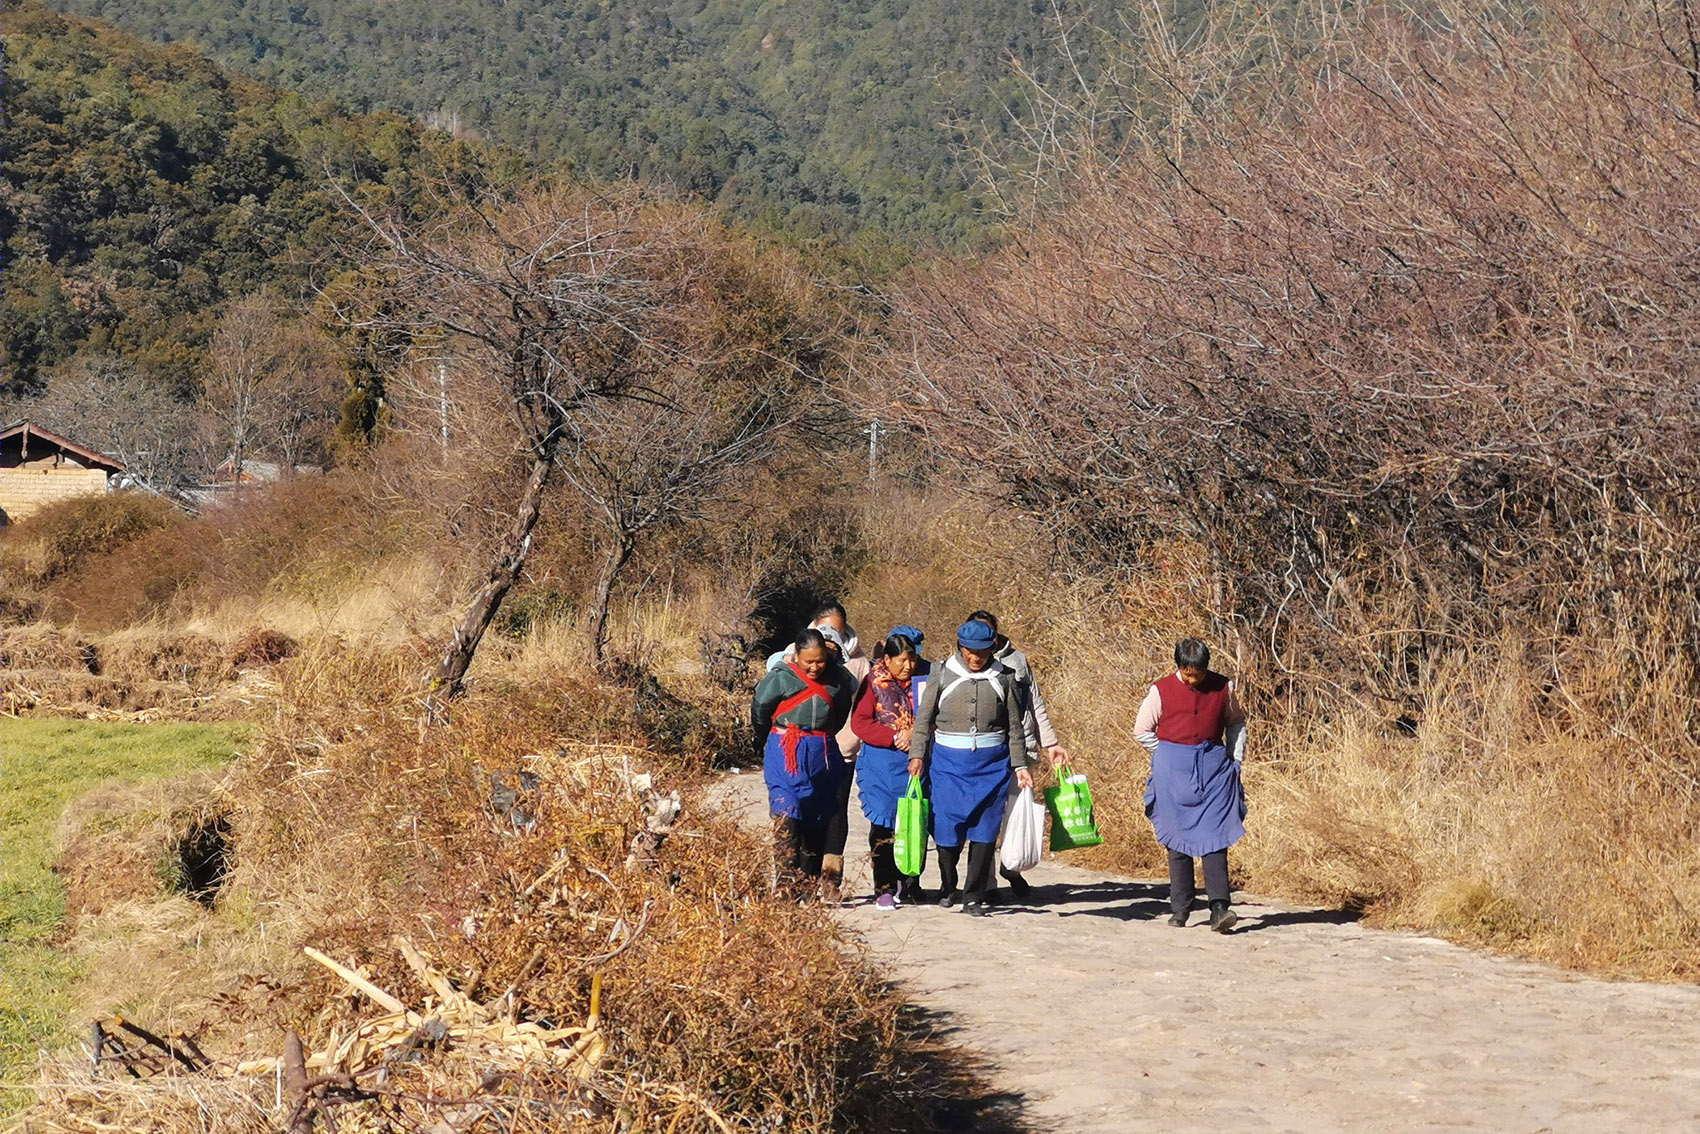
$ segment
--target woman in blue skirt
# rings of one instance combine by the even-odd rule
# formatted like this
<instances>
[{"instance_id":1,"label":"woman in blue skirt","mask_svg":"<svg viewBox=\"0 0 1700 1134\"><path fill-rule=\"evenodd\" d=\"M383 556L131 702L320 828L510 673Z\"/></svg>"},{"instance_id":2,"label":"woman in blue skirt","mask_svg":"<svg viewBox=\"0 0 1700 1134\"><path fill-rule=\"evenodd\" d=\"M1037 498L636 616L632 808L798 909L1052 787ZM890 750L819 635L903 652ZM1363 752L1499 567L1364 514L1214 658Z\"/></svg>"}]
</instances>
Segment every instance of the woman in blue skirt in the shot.
<instances>
[{"instance_id":1,"label":"woman in blue skirt","mask_svg":"<svg viewBox=\"0 0 1700 1134\"><path fill-rule=\"evenodd\" d=\"M850 773L834 739L849 717L856 682L834 659L821 632L811 629L803 631L794 644L794 657L765 675L755 690L751 708L752 730L762 748L762 761L775 827L775 850L781 886L803 897L819 881L829 825L839 793L839 782Z\"/></svg>"},{"instance_id":2,"label":"woman in blue skirt","mask_svg":"<svg viewBox=\"0 0 1700 1134\"><path fill-rule=\"evenodd\" d=\"M921 661L916 640L902 633L902 626L877 647L873 666L854 707L851 724L862 745L855 772L862 810L869 823L869 844L877 909L891 910L906 902L919 900L918 878L901 874L894 859L893 837L899 801L907 791L910 777L921 775L924 761L910 752L915 710L927 677L919 672Z\"/></svg>"},{"instance_id":3,"label":"woman in blue skirt","mask_svg":"<svg viewBox=\"0 0 1700 1134\"><path fill-rule=\"evenodd\" d=\"M1245 799L1239 771L1244 754L1246 717L1231 680L1209 668L1210 652L1205 643L1193 637L1178 642L1174 652L1176 671L1152 684L1135 719L1135 735L1152 753L1152 766L1143 804L1160 843L1169 851L1171 925L1185 926L1195 895L1195 859L1203 859L1211 929L1228 934L1238 920L1232 909L1226 850L1244 836Z\"/></svg>"},{"instance_id":4,"label":"woman in blue skirt","mask_svg":"<svg viewBox=\"0 0 1700 1134\"><path fill-rule=\"evenodd\" d=\"M1015 672L994 658L995 636L988 624L971 620L958 628L958 650L931 674L918 704L910 751L925 758L931 779L932 829L941 875L940 904L949 908L960 898L967 914L986 915L986 896L994 885L995 845L1003 817L1011 774L1024 789L1033 787ZM959 859L965 842L970 850L961 894L957 891Z\"/></svg>"}]
</instances>

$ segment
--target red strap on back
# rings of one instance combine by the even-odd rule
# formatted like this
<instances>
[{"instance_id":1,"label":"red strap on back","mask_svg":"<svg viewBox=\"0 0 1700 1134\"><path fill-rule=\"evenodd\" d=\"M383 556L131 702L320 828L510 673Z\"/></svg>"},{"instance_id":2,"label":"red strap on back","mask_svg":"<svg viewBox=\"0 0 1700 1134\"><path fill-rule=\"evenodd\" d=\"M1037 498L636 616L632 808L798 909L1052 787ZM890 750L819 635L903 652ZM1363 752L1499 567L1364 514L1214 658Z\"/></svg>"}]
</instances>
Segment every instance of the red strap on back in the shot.
<instances>
[{"instance_id":1,"label":"red strap on back","mask_svg":"<svg viewBox=\"0 0 1700 1134\"><path fill-rule=\"evenodd\" d=\"M812 698L818 696L830 706L832 699L830 691L822 684L811 679L799 670L795 662L790 662L787 667L806 685L803 690L783 701L776 707L774 715L775 720L786 713L800 707ZM783 727L782 746L786 759L787 774L795 775L798 770L796 755L796 747L803 731L794 723L788 723Z\"/></svg>"}]
</instances>

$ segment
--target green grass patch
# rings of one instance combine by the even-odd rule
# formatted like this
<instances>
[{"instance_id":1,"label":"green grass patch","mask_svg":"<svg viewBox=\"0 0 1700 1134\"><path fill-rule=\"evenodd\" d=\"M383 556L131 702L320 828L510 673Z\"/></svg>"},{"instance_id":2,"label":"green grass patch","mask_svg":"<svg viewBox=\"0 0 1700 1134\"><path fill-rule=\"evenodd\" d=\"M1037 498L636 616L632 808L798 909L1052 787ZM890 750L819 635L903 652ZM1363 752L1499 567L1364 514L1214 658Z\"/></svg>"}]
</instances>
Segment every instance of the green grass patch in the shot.
<instances>
[{"instance_id":1,"label":"green grass patch","mask_svg":"<svg viewBox=\"0 0 1700 1134\"><path fill-rule=\"evenodd\" d=\"M49 718L0 718L0 909L0 1112L12 1112L28 1101L28 1093L20 1089L41 1049L54 1049L72 1041L68 1018L76 985L86 973L78 959L54 945L65 919L64 891L53 871L55 830L65 807L91 790L109 784L138 784L215 767L233 760L246 733L246 726L226 724L124 724Z\"/></svg>"}]
</instances>

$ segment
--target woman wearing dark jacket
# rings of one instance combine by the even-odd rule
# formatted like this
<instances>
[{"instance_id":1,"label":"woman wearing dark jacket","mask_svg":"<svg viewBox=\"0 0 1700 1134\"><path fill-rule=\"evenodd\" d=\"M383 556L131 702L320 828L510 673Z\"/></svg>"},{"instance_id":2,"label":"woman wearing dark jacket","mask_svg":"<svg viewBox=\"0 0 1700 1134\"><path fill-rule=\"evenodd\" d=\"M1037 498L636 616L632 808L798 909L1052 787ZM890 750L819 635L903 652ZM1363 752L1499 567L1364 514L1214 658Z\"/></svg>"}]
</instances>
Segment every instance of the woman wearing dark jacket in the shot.
<instances>
[{"instance_id":1,"label":"woman wearing dark jacket","mask_svg":"<svg viewBox=\"0 0 1700 1134\"><path fill-rule=\"evenodd\" d=\"M920 658L916 642L896 631L878 647L871 671L857 699L850 723L863 744L855 767L862 811L870 824L869 845L877 909L891 910L906 902L919 900L918 878L901 874L895 862L893 838L899 801L906 792L911 776L921 774L923 761L910 751L915 712L926 677L919 672Z\"/></svg>"},{"instance_id":2,"label":"woman wearing dark jacket","mask_svg":"<svg viewBox=\"0 0 1700 1134\"><path fill-rule=\"evenodd\" d=\"M917 709L910 751L925 758L931 779L933 836L941 875L940 905L949 907L957 901L958 866L964 842L968 845L968 862L961 895L965 912L984 916L987 895L994 884L994 849L1004 811L1011 774L1023 788L1032 788L1016 673L994 659L994 633L986 623L971 620L958 628L958 651L931 673Z\"/></svg>"},{"instance_id":3,"label":"woman wearing dark jacket","mask_svg":"<svg viewBox=\"0 0 1700 1134\"><path fill-rule=\"evenodd\" d=\"M765 675L757 687L751 704L751 725L761 750L771 812L775 818L775 850L781 882L800 896L820 878L827 833L840 795L841 781L850 773L834 737L849 719L855 690L855 680L832 657L823 635L813 629L803 631L795 642L793 658Z\"/></svg>"}]
</instances>

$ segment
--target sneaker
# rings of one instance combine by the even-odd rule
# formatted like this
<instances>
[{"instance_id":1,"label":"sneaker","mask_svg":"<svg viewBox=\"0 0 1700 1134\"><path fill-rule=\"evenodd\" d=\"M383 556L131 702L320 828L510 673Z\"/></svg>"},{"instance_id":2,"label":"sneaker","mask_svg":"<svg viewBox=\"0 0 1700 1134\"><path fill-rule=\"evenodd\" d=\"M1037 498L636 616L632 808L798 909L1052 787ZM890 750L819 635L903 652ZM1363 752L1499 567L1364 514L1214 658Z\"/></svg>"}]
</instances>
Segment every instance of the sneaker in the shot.
<instances>
[{"instance_id":1,"label":"sneaker","mask_svg":"<svg viewBox=\"0 0 1700 1134\"><path fill-rule=\"evenodd\" d=\"M843 894L840 885L835 881L823 877L819 885L819 900L824 904L831 906L838 906L843 904Z\"/></svg>"},{"instance_id":2,"label":"sneaker","mask_svg":"<svg viewBox=\"0 0 1700 1134\"><path fill-rule=\"evenodd\" d=\"M961 898L960 891L952 891L941 894L938 900L938 905L943 908L953 908L960 902Z\"/></svg>"},{"instance_id":3,"label":"sneaker","mask_svg":"<svg viewBox=\"0 0 1700 1134\"><path fill-rule=\"evenodd\" d=\"M1237 916L1228 904L1224 902L1212 906L1209 928L1213 931L1220 934L1229 934L1237 923Z\"/></svg>"},{"instance_id":4,"label":"sneaker","mask_svg":"<svg viewBox=\"0 0 1700 1134\"><path fill-rule=\"evenodd\" d=\"M1031 894L1032 886L1020 873L1008 871L1000 867L999 874L1009 885L1012 895L1018 900L1024 900Z\"/></svg>"},{"instance_id":5,"label":"sneaker","mask_svg":"<svg viewBox=\"0 0 1700 1134\"><path fill-rule=\"evenodd\" d=\"M892 911L898 909L900 904L895 895L891 893L881 893L875 900L874 907L882 911Z\"/></svg>"},{"instance_id":6,"label":"sneaker","mask_svg":"<svg viewBox=\"0 0 1700 1134\"><path fill-rule=\"evenodd\" d=\"M1172 913L1167 920L1169 925L1177 927L1186 927L1188 920L1188 915L1184 913Z\"/></svg>"},{"instance_id":7,"label":"sneaker","mask_svg":"<svg viewBox=\"0 0 1700 1134\"><path fill-rule=\"evenodd\" d=\"M990 912L988 908L984 902L979 900L971 900L966 903L963 908L965 913L970 916L981 917L989 916Z\"/></svg>"},{"instance_id":8,"label":"sneaker","mask_svg":"<svg viewBox=\"0 0 1700 1134\"><path fill-rule=\"evenodd\" d=\"M920 886L918 881L910 881L901 886L899 892L899 904L926 904L935 897Z\"/></svg>"}]
</instances>

